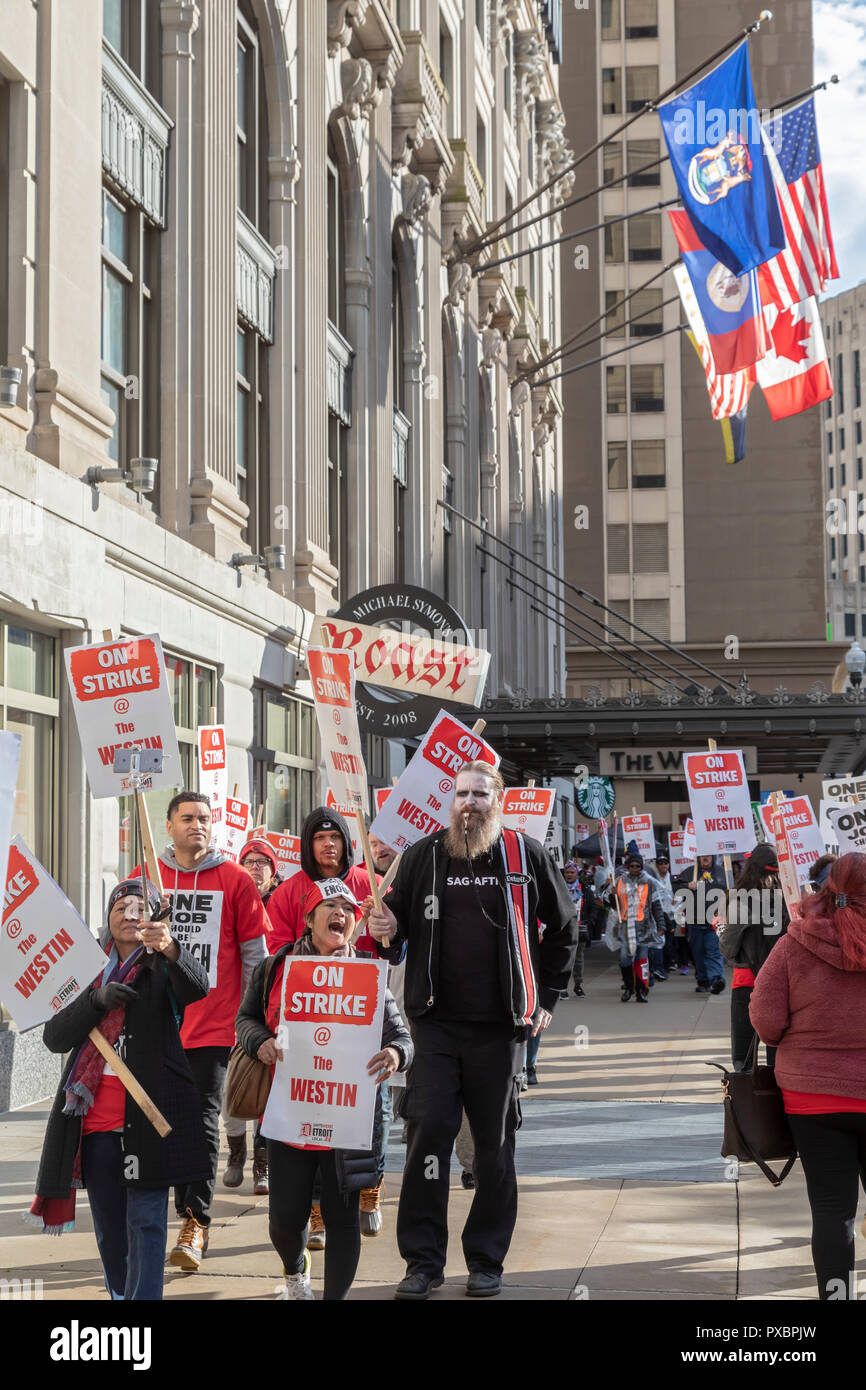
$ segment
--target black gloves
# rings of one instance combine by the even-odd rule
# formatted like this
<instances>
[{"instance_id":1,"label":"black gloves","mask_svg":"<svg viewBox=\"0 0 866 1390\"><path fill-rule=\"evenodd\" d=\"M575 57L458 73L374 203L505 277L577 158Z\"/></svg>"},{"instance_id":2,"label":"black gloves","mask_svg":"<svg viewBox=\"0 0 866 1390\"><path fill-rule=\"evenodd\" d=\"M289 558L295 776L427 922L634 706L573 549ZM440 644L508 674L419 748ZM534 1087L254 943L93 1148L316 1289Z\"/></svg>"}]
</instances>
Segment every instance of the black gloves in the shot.
<instances>
[{"instance_id":1,"label":"black gloves","mask_svg":"<svg viewBox=\"0 0 866 1390\"><path fill-rule=\"evenodd\" d=\"M107 1012L116 1008L124 1006L137 997L137 992L131 987L115 981L107 984L93 991L92 999L94 1006Z\"/></svg>"}]
</instances>

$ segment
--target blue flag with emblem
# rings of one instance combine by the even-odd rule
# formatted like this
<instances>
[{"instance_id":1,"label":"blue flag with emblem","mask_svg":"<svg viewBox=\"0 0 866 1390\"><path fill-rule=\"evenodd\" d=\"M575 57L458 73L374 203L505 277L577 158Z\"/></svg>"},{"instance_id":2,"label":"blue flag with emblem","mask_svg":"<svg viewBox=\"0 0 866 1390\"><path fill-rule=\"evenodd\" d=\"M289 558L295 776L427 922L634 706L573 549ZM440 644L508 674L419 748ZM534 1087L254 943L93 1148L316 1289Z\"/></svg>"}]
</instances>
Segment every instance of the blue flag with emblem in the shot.
<instances>
[{"instance_id":1,"label":"blue flag with emblem","mask_svg":"<svg viewBox=\"0 0 866 1390\"><path fill-rule=\"evenodd\" d=\"M756 109L749 64L747 41L705 77L658 108L671 163L686 212L704 247L738 277L776 256L786 244L773 178L761 137L760 112Z\"/></svg>"}]
</instances>

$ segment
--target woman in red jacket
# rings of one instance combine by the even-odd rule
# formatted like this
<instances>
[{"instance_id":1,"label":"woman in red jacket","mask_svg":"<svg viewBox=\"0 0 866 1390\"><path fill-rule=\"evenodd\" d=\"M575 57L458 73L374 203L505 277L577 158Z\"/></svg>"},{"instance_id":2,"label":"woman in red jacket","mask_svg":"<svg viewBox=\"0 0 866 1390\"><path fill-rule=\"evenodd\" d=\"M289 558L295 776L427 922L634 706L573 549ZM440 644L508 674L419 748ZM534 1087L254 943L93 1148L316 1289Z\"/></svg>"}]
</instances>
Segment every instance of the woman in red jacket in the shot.
<instances>
[{"instance_id":1,"label":"woman in red jacket","mask_svg":"<svg viewBox=\"0 0 866 1390\"><path fill-rule=\"evenodd\" d=\"M861 1177L866 1177L866 855L851 853L834 863L822 888L812 898L804 898L799 912L764 962L756 981L750 1005L751 1022L764 1043L777 1048L775 1072L804 1170L813 1221L812 1252L821 1300L856 1299L854 1272L854 1228Z\"/></svg>"}]
</instances>

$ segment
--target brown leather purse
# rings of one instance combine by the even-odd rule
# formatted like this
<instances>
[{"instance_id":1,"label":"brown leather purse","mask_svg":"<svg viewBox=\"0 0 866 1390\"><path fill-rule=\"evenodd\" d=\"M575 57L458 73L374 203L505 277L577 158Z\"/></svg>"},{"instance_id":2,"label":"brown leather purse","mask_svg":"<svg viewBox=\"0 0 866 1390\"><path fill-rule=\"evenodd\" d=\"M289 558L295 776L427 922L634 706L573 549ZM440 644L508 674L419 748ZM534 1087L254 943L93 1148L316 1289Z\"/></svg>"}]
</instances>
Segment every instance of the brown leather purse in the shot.
<instances>
[{"instance_id":1,"label":"brown leather purse","mask_svg":"<svg viewBox=\"0 0 866 1390\"><path fill-rule=\"evenodd\" d=\"M257 1058L250 1057L241 1044L236 1042L230 1054L225 1085L225 1106L227 1114L236 1119L256 1120L261 1117L268 1101L272 1078L271 1067ZM270 969L265 968L262 1000L263 1014L266 1014L268 993L276 965L275 958Z\"/></svg>"}]
</instances>

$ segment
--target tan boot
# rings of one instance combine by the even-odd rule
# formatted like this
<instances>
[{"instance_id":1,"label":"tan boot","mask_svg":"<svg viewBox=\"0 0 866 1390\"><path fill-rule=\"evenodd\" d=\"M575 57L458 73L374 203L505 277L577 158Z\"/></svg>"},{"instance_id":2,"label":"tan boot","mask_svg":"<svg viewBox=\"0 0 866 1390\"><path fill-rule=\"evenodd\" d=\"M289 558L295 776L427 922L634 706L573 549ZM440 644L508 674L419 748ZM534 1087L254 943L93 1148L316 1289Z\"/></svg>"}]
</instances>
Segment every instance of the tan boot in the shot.
<instances>
[{"instance_id":1,"label":"tan boot","mask_svg":"<svg viewBox=\"0 0 866 1390\"><path fill-rule=\"evenodd\" d=\"M311 1250L324 1250L326 1239L326 1231L319 1204L312 1204L309 1222L309 1230L307 1248Z\"/></svg>"},{"instance_id":2,"label":"tan boot","mask_svg":"<svg viewBox=\"0 0 866 1390\"><path fill-rule=\"evenodd\" d=\"M170 1265L187 1270L197 1270L208 1245L208 1232L206 1227L198 1222L192 1215L188 1208L183 1222L177 1244L172 1251L169 1260Z\"/></svg>"},{"instance_id":3,"label":"tan boot","mask_svg":"<svg viewBox=\"0 0 866 1390\"><path fill-rule=\"evenodd\" d=\"M382 1227L382 1215L380 1207L380 1200L385 1190L383 1181L378 1187L361 1191L359 1204L360 1212L360 1228L363 1236L377 1236Z\"/></svg>"},{"instance_id":4,"label":"tan boot","mask_svg":"<svg viewBox=\"0 0 866 1390\"><path fill-rule=\"evenodd\" d=\"M232 1189L240 1187L243 1181L244 1166L247 1157L246 1138L244 1134L237 1136L228 1136L229 1156L227 1166L223 1176L223 1186Z\"/></svg>"}]
</instances>

